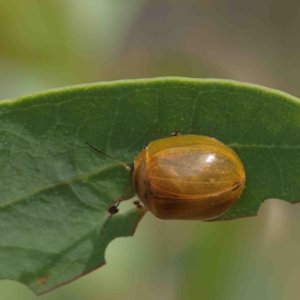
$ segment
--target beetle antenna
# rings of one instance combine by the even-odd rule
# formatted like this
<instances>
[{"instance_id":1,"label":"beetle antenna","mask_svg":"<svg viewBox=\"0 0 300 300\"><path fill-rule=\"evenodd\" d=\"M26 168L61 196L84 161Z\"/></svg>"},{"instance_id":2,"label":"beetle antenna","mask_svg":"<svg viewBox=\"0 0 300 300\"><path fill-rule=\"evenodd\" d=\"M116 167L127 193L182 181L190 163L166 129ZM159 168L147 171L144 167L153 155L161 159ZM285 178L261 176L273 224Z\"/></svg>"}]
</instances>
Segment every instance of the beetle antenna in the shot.
<instances>
[{"instance_id":1,"label":"beetle antenna","mask_svg":"<svg viewBox=\"0 0 300 300\"><path fill-rule=\"evenodd\" d=\"M107 226L113 215L117 213L119 211L118 208L118 207L121 202L120 200L116 205L113 206L109 209L110 215L104 224L101 230L101 234L103 233Z\"/></svg>"},{"instance_id":2,"label":"beetle antenna","mask_svg":"<svg viewBox=\"0 0 300 300\"><path fill-rule=\"evenodd\" d=\"M122 165L129 171L132 169L124 163L116 159L105 153L97 148L93 146L87 142L85 142L87 145L96 151L109 158Z\"/></svg>"}]
</instances>

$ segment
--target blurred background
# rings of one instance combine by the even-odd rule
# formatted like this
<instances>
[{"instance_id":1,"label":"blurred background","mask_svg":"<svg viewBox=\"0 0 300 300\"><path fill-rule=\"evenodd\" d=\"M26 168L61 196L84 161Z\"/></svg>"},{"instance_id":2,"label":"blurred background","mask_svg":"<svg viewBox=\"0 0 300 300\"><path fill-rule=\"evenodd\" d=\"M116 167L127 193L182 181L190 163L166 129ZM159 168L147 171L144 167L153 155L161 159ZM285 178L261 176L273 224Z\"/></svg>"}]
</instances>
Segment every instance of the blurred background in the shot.
<instances>
[{"instance_id":1,"label":"blurred background","mask_svg":"<svg viewBox=\"0 0 300 300\"><path fill-rule=\"evenodd\" d=\"M232 0L113 0L16 0L12 1L0 0L0 99L13 98L30 93L57 87L102 81L163 76L181 76L201 78L225 78L254 83L281 90L300 97L300 2L293 0L254 0L250 1ZM39 298L42 300L147 299L164 300L203 299L207 300L222 299L262 299L283 300L300 299L300 230L300 205L294 206L279 200L268 200L262 206L257 217L219 223L161 221L148 213L140 224L133 238L119 238L111 243L106 252L107 265L71 283ZM0 282L0 300L31 300L37 297L22 284L5 280ZM131 203L122 205L123 211L130 207Z\"/></svg>"}]
</instances>

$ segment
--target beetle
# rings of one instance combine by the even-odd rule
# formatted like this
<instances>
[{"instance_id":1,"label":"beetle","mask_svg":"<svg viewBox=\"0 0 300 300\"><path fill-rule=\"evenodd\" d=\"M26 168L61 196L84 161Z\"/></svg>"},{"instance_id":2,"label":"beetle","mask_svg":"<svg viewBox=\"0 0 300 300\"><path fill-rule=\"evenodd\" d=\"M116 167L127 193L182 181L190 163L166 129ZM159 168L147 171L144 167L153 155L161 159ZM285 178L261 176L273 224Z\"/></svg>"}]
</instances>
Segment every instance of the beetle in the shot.
<instances>
[{"instance_id":1,"label":"beetle","mask_svg":"<svg viewBox=\"0 0 300 300\"><path fill-rule=\"evenodd\" d=\"M87 143L91 147L99 152L123 165L130 173L132 188L139 199L157 218L173 220L199 220L208 221L219 217L228 211L240 197L244 189L246 177L243 165L237 154L230 148L221 142L213 138L199 135L181 135L177 132L173 136L153 141L137 155L132 168L113 158Z\"/></svg>"}]
</instances>

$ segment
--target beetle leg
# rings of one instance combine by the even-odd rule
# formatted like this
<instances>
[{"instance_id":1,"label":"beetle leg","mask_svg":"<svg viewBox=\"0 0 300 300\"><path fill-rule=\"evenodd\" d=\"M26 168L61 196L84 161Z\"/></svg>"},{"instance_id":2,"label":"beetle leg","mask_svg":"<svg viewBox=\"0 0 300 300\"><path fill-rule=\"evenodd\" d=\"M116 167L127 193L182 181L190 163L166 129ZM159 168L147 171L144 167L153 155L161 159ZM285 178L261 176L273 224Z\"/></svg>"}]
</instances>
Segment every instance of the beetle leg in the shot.
<instances>
[{"instance_id":1,"label":"beetle leg","mask_svg":"<svg viewBox=\"0 0 300 300\"><path fill-rule=\"evenodd\" d=\"M118 213L119 210L118 207L121 202L120 200L116 205L111 206L108 210L110 213L110 215L104 224L102 228L101 233L102 234L104 230L105 230L109 222L114 214Z\"/></svg>"},{"instance_id":2,"label":"beetle leg","mask_svg":"<svg viewBox=\"0 0 300 300\"><path fill-rule=\"evenodd\" d=\"M174 137L179 136L181 135L176 129L175 132L172 133L173 138Z\"/></svg>"},{"instance_id":3,"label":"beetle leg","mask_svg":"<svg viewBox=\"0 0 300 300\"><path fill-rule=\"evenodd\" d=\"M136 208L141 209L142 209L143 206L139 203L141 202L137 200L138 201L133 201L134 205L135 203Z\"/></svg>"}]
</instances>

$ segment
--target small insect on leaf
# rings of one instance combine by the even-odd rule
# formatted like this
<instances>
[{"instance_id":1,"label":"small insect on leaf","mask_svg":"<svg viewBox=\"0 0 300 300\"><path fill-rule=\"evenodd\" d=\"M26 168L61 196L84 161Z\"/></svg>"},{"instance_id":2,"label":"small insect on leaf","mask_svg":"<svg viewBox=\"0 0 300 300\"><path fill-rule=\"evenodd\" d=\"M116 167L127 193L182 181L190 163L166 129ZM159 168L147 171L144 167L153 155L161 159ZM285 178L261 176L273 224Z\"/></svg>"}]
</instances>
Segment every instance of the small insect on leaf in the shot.
<instances>
[{"instance_id":1,"label":"small insect on leaf","mask_svg":"<svg viewBox=\"0 0 300 300\"><path fill-rule=\"evenodd\" d=\"M131 175L132 186L140 201L156 216L163 219L202 220L210 220L218 217L227 212L230 208L240 197L244 188L245 182L245 172L242 162L234 151L222 143L210 137L193 135L179 135L176 131L172 137L158 140L151 142L146 149L142 150L136 157L134 163L134 170Z\"/></svg>"},{"instance_id":2,"label":"small insect on leaf","mask_svg":"<svg viewBox=\"0 0 300 300\"><path fill-rule=\"evenodd\" d=\"M111 206L108 210L112 215L118 213L119 211L119 209L117 208L119 204L119 203L116 205Z\"/></svg>"},{"instance_id":3,"label":"small insect on leaf","mask_svg":"<svg viewBox=\"0 0 300 300\"><path fill-rule=\"evenodd\" d=\"M103 233L107 226L113 215L118 213L119 211L118 207L120 203L120 201L115 205L111 206L108 210L108 211L110 214L110 215L104 224L102 228L101 233Z\"/></svg>"},{"instance_id":4,"label":"small insect on leaf","mask_svg":"<svg viewBox=\"0 0 300 300\"><path fill-rule=\"evenodd\" d=\"M227 212L240 197L244 189L246 176L242 162L234 151L216 139L204 136L190 135L181 135L176 130L171 137L153 141L137 155L132 168L113 158L87 143L93 149L121 164L130 172L132 187L141 202L156 216L163 219L200 220L205 221L217 218ZM119 201L117 205L112 206L109 210L111 214L104 226L103 231L114 213L118 212ZM137 208L142 208L138 200L134 202Z\"/></svg>"}]
</instances>

